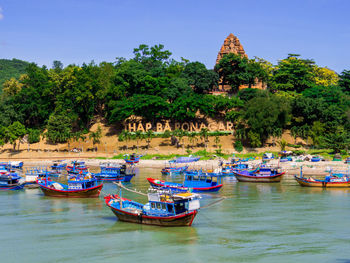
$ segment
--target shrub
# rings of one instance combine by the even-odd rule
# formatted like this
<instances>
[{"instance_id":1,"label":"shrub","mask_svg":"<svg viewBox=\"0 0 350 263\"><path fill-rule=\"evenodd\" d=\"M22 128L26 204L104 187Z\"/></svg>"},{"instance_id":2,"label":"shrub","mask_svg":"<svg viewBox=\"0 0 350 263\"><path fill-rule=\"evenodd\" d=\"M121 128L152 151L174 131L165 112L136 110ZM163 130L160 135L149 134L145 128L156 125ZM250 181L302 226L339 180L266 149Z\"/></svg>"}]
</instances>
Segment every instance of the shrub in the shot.
<instances>
[{"instance_id":1,"label":"shrub","mask_svg":"<svg viewBox=\"0 0 350 263\"><path fill-rule=\"evenodd\" d=\"M236 140L234 144L234 147L236 151L240 153L241 152L243 151L243 146L241 141L240 140Z\"/></svg>"},{"instance_id":2,"label":"shrub","mask_svg":"<svg viewBox=\"0 0 350 263\"><path fill-rule=\"evenodd\" d=\"M39 142L40 140L40 130L36 129L28 129L28 141L30 144Z\"/></svg>"}]
</instances>

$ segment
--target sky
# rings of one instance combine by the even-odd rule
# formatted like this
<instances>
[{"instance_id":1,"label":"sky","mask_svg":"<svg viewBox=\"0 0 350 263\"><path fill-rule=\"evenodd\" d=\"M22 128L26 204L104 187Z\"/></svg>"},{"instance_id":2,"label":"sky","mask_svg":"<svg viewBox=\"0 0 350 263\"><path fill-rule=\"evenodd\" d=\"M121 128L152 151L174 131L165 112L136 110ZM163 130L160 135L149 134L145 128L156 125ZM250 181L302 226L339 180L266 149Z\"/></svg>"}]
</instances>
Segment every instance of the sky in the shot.
<instances>
[{"instance_id":1,"label":"sky","mask_svg":"<svg viewBox=\"0 0 350 263\"><path fill-rule=\"evenodd\" d=\"M340 73L344 69L350 70L350 1L346 0L230 0L172 0L50 0L0 0L0 58L16 58L51 67L54 60L60 60L64 65L88 63L93 60L97 63L104 61L113 62L116 57L133 58L133 49L142 44L152 45L162 44L173 53L173 58L177 60L183 57L192 61L200 61L209 68L213 68L219 50L225 39L231 32L239 38L250 59L256 56L276 64L279 60L287 57L288 53L301 54L302 58L312 59L320 66L325 66Z\"/></svg>"}]
</instances>

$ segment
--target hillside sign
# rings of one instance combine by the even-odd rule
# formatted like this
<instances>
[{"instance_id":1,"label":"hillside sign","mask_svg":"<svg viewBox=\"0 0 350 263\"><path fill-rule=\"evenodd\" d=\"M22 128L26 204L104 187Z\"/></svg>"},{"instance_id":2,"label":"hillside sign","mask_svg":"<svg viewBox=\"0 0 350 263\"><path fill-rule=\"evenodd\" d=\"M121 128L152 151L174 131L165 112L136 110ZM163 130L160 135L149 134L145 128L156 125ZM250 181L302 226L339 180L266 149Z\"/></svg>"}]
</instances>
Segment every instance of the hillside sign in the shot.
<instances>
[{"instance_id":1,"label":"hillside sign","mask_svg":"<svg viewBox=\"0 0 350 263\"><path fill-rule=\"evenodd\" d=\"M159 122L155 123L147 122L137 122L129 123L124 125L125 130L132 132L140 131L142 132L146 132L150 130L161 133L167 131L173 131L177 129L190 132L198 132L205 128L212 132L217 131L233 131L233 122L221 122L223 121L215 122L211 122L207 124L203 122L181 122L183 123L177 122L174 123L167 121L163 122Z\"/></svg>"}]
</instances>

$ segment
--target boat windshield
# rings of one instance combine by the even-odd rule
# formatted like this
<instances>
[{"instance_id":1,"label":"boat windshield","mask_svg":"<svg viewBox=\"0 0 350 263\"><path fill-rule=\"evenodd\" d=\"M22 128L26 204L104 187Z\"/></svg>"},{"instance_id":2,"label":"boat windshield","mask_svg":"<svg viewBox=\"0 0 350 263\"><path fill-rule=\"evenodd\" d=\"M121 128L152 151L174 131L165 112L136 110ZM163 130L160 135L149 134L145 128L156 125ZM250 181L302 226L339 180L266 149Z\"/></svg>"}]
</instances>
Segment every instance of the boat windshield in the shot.
<instances>
[{"instance_id":1,"label":"boat windshield","mask_svg":"<svg viewBox=\"0 0 350 263\"><path fill-rule=\"evenodd\" d=\"M175 213L178 214L183 213L187 211L188 211L188 200L184 200L184 201L177 202L174 204L175 208Z\"/></svg>"}]
</instances>

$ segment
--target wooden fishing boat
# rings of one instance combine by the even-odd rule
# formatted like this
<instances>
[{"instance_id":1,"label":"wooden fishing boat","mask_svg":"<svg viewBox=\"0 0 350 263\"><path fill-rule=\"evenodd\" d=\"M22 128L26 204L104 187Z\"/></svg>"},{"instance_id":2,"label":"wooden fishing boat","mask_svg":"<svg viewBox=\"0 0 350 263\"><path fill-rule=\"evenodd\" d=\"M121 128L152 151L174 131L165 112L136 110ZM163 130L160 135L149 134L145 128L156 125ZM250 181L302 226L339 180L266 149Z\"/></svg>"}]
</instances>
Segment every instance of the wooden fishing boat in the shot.
<instances>
[{"instance_id":1,"label":"wooden fishing boat","mask_svg":"<svg viewBox=\"0 0 350 263\"><path fill-rule=\"evenodd\" d=\"M88 171L88 167L86 166L84 161L72 161L71 165L66 166L66 169L68 173L76 174L81 173L87 173Z\"/></svg>"},{"instance_id":2,"label":"wooden fishing boat","mask_svg":"<svg viewBox=\"0 0 350 263\"><path fill-rule=\"evenodd\" d=\"M9 172L5 171L7 172L2 172L0 175L0 191L3 190L18 190L23 189L24 185L25 184L20 181L21 179L21 177L16 174L18 173L13 173Z\"/></svg>"},{"instance_id":3,"label":"wooden fishing boat","mask_svg":"<svg viewBox=\"0 0 350 263\"><path fill-rule=\"evenodd\" d=\"M146 178L152 187L159 189L169 189L178 192L185 192L189 191L196 192L216 192L220 190L223 185L221 182L221 176L218 176L210 174L208 175L203 173L199 173L185 172L185 179L183 184L178 183L168 182L161 180L150 178ZM217 181L214 180L215 177Z\"/></svg>"},{"instance_id":4,"label":"wooden fishing boat","mask_svg":"<svg viewBox=\"0 0 350 263\"><path fill-rule=\"evenodd\" d=\"M59 173L65 170L67 166L67 163L63 163L63 161L61 160L56 160L58 161L54 161L53 165L51 166L51 170L54 171L58 172Z\"/></svg>"},{"instance_id":5,"label":"wooden fishing boat","mask_svg":"<svg viewBox=\"0 0 350 263\"><path fill-rule=\"evenodd\" d=\"M279 182L283 179L282 178L285 173L276 168L260 167L257 171L253 171L253 172L245 170L239 171L234 171L235 176L238 181L243 182L251 182L268 183Z\"/></svg>"},{"instance_id":6,"label":"wooden fishing boat","mask_svg":"<svg viewBox=\"0 0 350 263\"><path fill-rule=\"evenodd\" d=\"M148 202L146 205L115 195L109 195L105 197L105 203L110 208L120 221L142 224L173 227L176 226L191 226L195 217L198 212L200 207L199 196L192 193L183 193L173 194L169 192L161 191L163 192L154 191L148 194Z\"/></svg>"},{"instance_id":7,"label":"wooden fishing boat","mask_svg":"<svg viewBox=\"0 0 350 263\"><path fill-rule=\"evenodd\" d=\"M164 167L161 171L161 174L165 176L172 175L179 175L183 173L188 169L188 166L177 167L173 167L169 166L168 167Z\"/></svg>"},{"instance_id":8,"label":"wooden fishing boat","mask_svg":"<svg viewBox=\"0 0 350 263\"><path fill-rule=\"evenodd\" d=\"M46 180L42 180L38 181L39 186L43 192L47 196L55 197L76 198L95 198L99 197L101 191L103 186L98 180L90 175L81 175L83 176L69 177L67 185L54 181Z\"/></svg>"},{"instance_id":9,"label":"wooden fishing boat","mask_svg":"<svg viewBox=\"0 0 350 263\"><path fill-rule=\"evenodd\" d=\"M99 173L94 173L93 175L98 179L104 181L113 181L130 182L131 180L135 175L135 173L133 169L127 169L126 165L125 164L121 165L115 164L103 164L101 165L100 166L101 172Z\"/></svg>"},{"instance_id":10,"label":"wooden fishing boat","mask_svg":"<svg viewBox=\"0 0 350 263\"><path fill-rule=\"evenodd\" d=\"M302 186L307 187L314 187L333 188L345 188L350 187L350 178L348 177L331 177L327 178L326 176L325 180L321 180L315 179L311 177L305 178L307 177L299 176L295 175L294 177L297 182Z\"/></svg>"},{"instance_id":11,"label":"wooden fishing boat","mask_svg":"<svg viewBox=\"0 0 350 263\"><path fill-rule=\"evenodd\" d=\"M310 161L313 162L317 162L321 161L321 158L317 156L313 156Z\"/></svg>"},{"instance_id":12,"label":"wooden fishing boat","mask_svg":"<svg viewBox=\"0 0 350 263\"><path fill-rule=\"evenodd\" d=\"M125 159L124 157L124 161L128 164L134 164L139 163L139 161L142 156L143 155L131 154L130 156L128 155L127 154Z\"/></svg>"}]
</instances>

